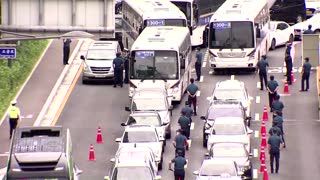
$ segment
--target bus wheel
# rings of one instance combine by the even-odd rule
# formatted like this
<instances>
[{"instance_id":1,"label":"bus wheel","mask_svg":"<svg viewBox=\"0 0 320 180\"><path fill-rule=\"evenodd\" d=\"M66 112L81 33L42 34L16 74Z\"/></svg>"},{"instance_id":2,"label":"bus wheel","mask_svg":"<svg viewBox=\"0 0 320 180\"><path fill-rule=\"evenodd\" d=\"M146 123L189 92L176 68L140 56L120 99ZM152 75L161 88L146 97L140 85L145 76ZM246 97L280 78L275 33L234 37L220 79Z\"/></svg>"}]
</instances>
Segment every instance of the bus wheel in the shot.
<instances>
[{"instance_id":1,"label":"bus wheel","mask_svg":"<svg viewBox=\"0 0 320 180\"><path fill-rule=\"evenodd\" d=\"M277 40L273 39L272 40L270 49L273 50L276 48L276 41Z\"/></svg>"}]
</instances>

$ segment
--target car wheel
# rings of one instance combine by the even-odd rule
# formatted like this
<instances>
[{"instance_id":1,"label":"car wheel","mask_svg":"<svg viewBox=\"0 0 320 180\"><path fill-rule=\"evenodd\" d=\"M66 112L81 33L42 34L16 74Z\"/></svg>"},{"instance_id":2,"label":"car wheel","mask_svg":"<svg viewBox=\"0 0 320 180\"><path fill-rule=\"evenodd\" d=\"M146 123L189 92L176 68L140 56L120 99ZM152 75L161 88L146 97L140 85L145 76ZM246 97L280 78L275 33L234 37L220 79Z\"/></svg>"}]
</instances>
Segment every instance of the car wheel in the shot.
<instances>
[{"instance_id":1,"label":"car wheel","mask_svg":"<svg viewBox=\"0 0 320 180\"><path fill-rule=\"evenodd\" d=\"M272 40L270 49L273 50L276 48L276 41L277 40L273 39Z\"/></svg>"},{"instance_id":2,"label":"car wheel","mask_svg":"<svg viewBox=\"0 0 320 180\"><path fill-rule=\"evenodd\" d=\"M161 170L162 170L163 164L163 155L162 153L160 163L158 165L158 169Z\"/></svg>"},{"instance_id":3,"label":"car wheel","mask_svg":"<svg viewBox=\"0 0 320 180\"><path fill-rule=\"evenodd\" d=\"M294 39L293 34L290 34L289 38L289 42L292 43L293 43Z\"/></svg>"},{"instance_id":4,"label":"car wheel","mask_svg":"<svg viewBox=\"0 0 320 180\"><path fill-rule=\"evenodd\" d=\"M317 29L315 30L314 31L315 34L320 34L320 29Z\"/></svg>"},{"instance_id":5,"label":"car wheel","mask_svg":"<svg viewBox=\"0 0 320 180\"><path fill-rule=\"evenodd\" d=\"M207 135L203 135L203 147L205 147L206 149L207 145Z\"/></svg>"}]
</instances>

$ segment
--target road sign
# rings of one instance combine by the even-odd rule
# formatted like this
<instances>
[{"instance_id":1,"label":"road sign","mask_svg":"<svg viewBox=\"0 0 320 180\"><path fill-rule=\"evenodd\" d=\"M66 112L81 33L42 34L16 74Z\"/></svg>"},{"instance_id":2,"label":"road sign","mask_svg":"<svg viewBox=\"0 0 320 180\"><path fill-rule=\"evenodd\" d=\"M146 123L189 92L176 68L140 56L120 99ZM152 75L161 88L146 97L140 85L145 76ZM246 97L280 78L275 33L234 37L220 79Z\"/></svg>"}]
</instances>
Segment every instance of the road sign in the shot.
<instances>
[{"instance_id":1,"label":"road sign","mask_svg":"<svg viewBox=\"0 0 320 180\"><path fill-rule=\"evenodd\" d=\"M8 47L0 47L0 58L2 58L15 59L16 57L16 48Z\"/></svg>"}]
</instances>

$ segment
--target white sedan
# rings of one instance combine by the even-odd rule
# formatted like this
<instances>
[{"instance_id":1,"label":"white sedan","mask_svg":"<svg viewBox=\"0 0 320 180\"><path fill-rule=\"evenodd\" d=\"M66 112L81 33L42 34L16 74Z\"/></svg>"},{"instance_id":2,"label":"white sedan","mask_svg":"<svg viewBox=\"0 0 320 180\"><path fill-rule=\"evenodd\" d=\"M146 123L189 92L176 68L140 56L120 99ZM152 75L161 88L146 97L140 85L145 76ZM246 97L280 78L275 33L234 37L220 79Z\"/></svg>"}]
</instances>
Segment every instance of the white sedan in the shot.
<instances>
[{"instance_id":1,"label":"white sedan","mask_svg":"<svg viewBox=\"0 0 320 180\"><path fill-rule=\"evenodd\" d=\"M272 51L273 50L278 46L286 44L286 42L293 42L294 38L294 29L290 28L290 25L287 23L283 21L270 21L270 30L269 43L269 47Z\"/></svg>"},{"instance_id":2,"label":"white sedan","mask_svg":"<svg viewBox=\"0 0 320 180\"><path fill-rule=\"evenodd\" d=\"M295 39L297 39L301 40L302 35L304 31L308 29L308 25L312 24L312 31L314 31L314 33L320 33L320 15L319 13L312 16L312 17L303 22L298 23L290 27L294 30Z\"/></svg>"}]
</instances>

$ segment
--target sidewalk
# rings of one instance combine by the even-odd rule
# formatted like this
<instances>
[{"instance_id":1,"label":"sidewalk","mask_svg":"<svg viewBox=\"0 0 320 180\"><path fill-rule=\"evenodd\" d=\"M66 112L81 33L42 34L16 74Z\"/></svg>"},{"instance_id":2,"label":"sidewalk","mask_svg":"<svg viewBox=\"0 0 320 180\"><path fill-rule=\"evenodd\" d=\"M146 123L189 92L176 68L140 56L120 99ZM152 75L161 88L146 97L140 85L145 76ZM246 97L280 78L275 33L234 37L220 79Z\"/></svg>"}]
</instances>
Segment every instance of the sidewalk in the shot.
<instances>
[{"instance_id":1,"label":"sidewalk","mask_svg":"<svg viewBox=\"0 0 320 180\"><path fill-rule=\"evenodd\" d=\"M39 114L47 99L50 93L61 73L67 66L62 65L62 54L63 44L61 40L53 40L48 49L44 53L38 65L23 89L17 99L17 106L20 108L21 114L23 117L20 126L32 126L36 118ZM9 141L9 125L7 120L4 120L0 127L0 169L6 166L7 161L7 157L3 154L9 150L10 139ZM71 44L71 54L74 50L77 43L78 42L74 40Z\"/></svg>"}]
</instances>

